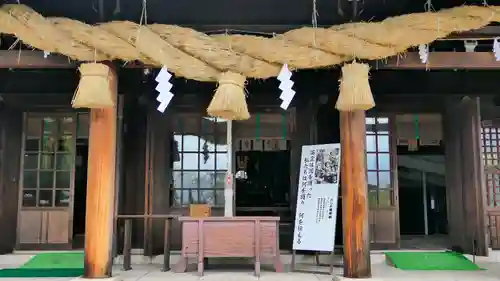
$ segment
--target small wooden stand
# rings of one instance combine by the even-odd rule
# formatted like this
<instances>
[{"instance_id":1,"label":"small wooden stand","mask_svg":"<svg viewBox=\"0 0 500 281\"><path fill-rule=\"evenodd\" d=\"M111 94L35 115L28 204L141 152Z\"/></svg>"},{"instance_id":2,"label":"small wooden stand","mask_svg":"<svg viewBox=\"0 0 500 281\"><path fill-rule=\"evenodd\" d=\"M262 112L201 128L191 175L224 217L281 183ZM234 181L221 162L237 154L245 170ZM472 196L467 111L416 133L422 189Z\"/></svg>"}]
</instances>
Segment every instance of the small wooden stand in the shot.
<instances>
[{"instance_id":1,"label":"small wooden stand","mask_svg":"<svg viewBox=\"0 0 500 281\"><path fill-rule=\"evenodd\" d=\"M306 271L296 270L296 250L293 250L292 253L291 268L291 272L309 272L311 271ZM335 255L335 253L333 249L330 253L330 255L332 258L332 263L328 266L330 266L330 269L329 273L319 272L315 272L313 273L320 274L328 274L333 275L334 273L334 264L333 259ZM316 252L314 256L315 256L315 260L316 266L327 266L329 265L320 264L319 256L320 258L320 252Z\"/></svg>"}]
</instances>

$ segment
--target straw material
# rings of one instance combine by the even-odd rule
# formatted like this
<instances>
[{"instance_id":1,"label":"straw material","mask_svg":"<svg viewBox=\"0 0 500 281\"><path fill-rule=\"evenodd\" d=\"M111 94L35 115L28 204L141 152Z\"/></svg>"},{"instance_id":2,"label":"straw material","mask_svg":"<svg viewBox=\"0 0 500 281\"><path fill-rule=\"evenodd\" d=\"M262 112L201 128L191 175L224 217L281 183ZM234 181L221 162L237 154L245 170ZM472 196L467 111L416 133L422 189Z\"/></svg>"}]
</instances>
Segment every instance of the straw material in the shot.
<instances>
[{"instance_id":1,"label":"straw material","mask_svg":"<svg viewBox=\"0 0 500 281\"><path fill-rule=\"evenodd\" d=\"M364 40L356 38L344 33L333 30L308 27L304 27L286 32L283 36L288 40L300 45L319 49L325 52L328 52L349 58L357 57L367 59L377 59L389 57L397 53L392 46L384 46L370 43Z\"/></svg>"},{"instance_id":2,"label":"straw material","mask_svg":"<svg viewBox=\"0 0 500 281\"><path fill-rule=\"evenodd\" d=\"M152 31L160 35L162 39L168 42L173 46L201 60L223 72L236 72L246 76L263 79L276 76L281 69L281 65L271 64L261 60L257 60L247 55L238 53L231 50L230 46L222 44L215 39L203 33L187 28L171 25L163 25L153 24L148 26Z\"/></svg>"},{"instance_id":3,"label":"straw material","mask_svg":"<svg viewBox=\"0 0 500 281\"><path fill-rule=\"evenodd\" d=\"M214 68L196 58L189 55L174 47L148 28L131 22L113 22L100 25L100 27L125 40L132 44L142 53L151 58L155 61L157 66L164 66L174 73L178 76L199 81L215 82L219 72Z\"/></svg>"},{"instance_id":4,"label":"straw material","mask_svg":"<svg viewBox=\"0 0 500 281\"><path fill-rule=\"evenodd\" d=\"M236 73L227 72L220 75L219 84L214 96L207 109L208 115L221 118L228 120L246 120L250 118L250 114L249 114L246 101L244 85L246 80L244 76Z\"/></svg>"},{"instance_id":5,"label":"straw material","mask_svg":"<svg viewBox=\"0 0 500 281\"><path fill-rule=\"evenodd\" d=\"M287 63L290 69L302 69L326 67L339 64L346 60L345 58L329 53L323 52L313 48L295 45L280 36L271 39L267 39L262 37L249 35L216 35L212 37L225 44L233 50L240 53L244 53L259 60L263 60L278 64ZM264 54L262 50L268 50Z\"/></svg>"},{"instance_id":6,"label":"straw material","mask_svg":"<svg viewBox=\"0 0 500 281\"><path fill-rule=\"evenodd\" d=\"M369 66L366 64L362 64L354 62L350 64L345 64L342 68L342 77L340 83L340 93L335 106L340 111L369 110L375 106L374 99L370 87L368 79L369 79Z\"/></svg>"},{"instance_id":7,"label":"straw material","mask_svg":"<svg viewBox=\"0 0 500 281\"><path fill-rule=\"evenodd\" d=\"M12 20L10 27L11 31L20 39L30 45L48 52L61 53L66 55L71 58L86 61L96 61L107 60L110 58L99 51L80 44L72 44L72 40L67 40L69 39L64 32L57 28L48 20L43 17L27 6L21 5L8 4L3 6L2 9L4 12L8 13Z\"/></svg>"},{"instance_id":8,"label":"straw material","mask_svg":"<svg viewBox=\"0 0 500 281\"><path fill-rule=\"evenodd\" d=\"M103 29L99 28L93 28L93 26L74 20L63 18L49 18L50 22L56 27L62 31L66 32L68 37L71 37L76 44L84 44L93 47L95 50L99 50L103 53L108 54L110 59L120 59L126 62L133 61L139 59L146 63L150 63L153 61L141 54L133 45Z\"/></svg>"},{"instance_id":9,"label":"straw material","mask_svg":"<svg viewBox=\"0 0 500 281\"><path fill-rule=\"evenodd\" d=\"M107 65L99 63L87 63L81 65L79 69L81 76L78 87L72 101L73 108L107 108L114 107L116 103L114 92L116 86L112 84L112 70Z\"/></svg>"},{"instance_id":10,"label":"straw material","mask_svg":"<svg viewBox=\"0 0 500 281\"><path fill-rule=\"evenodd\" d=\"M426 44L455 32L461 32L481 28L492 22L500 22L500 7L492 6L464 6L433 12L417 13L389 18L381 22L343 24L329 28L300 28L272 38L246 35L223 35L209 36L191 29L177 26L155 24L141 27L135 23L119 21L92 26L72 20L64 19L44 18L27 6L19 4L8 4L0 8L0 33L13 34L26 43L44 51L56 52L81 61L99 61L113 59L128 61L136 60L159 67L165 66L177 76L200 81L210 81L215 82L221 73L232 72L251 78L269 78L277 75L282 64L287 63L293 69L306 69L334 66L353 59L379 59L397 55L406 51L409 47Z\"/></svg>"},{"instance_id":11,"label":"straw material","mask_svg":"<svg viewBox=\"0 0 500 281\"><path fill-rule=\"evenodd\" d=\"M114 59L126 61L138 61L158 67L166 67L177 76L200 81L216 82L220 76L218 93L223 97L231 93L244 93L243 85L246 78L267 78L277 76L282 64L286 63L293 69L307 69L333 66L355 59L369 60L387 58L404 52L411 47L429 43L452 33L481 28L492 22L500 22L500 6L462 6L435 12L418 13L393 17L380 22L344 24L327 28L299 28L271 38L246 35L220 35L210 36L192 29L177 26L156 24L141 26L132 22L118 21L92 26L74 20L57 18L45 18L27 6L19 4L8 4L0 7L0 32L14 35L25 43L42 50L62 54L76 60L93 62ZM223 104L235 99L234 112L243 112L243 107L237 101L244 102L244 96L237 99L235 95L231 95L231 99L224 100ZM346 66L347 72L351 71L358 82L362 71L351 70L357 67ZM359 107L366 107L371 104L368 100L361 99ZM356 88L368 88L368 81L364 81L365 87L356 84ZM236 114L235 119L249 114L244 109L246 113ZM234 80L242 82L221 83ZM347 74L344 80L349 81Z\"/></svg>"}]
</instances>

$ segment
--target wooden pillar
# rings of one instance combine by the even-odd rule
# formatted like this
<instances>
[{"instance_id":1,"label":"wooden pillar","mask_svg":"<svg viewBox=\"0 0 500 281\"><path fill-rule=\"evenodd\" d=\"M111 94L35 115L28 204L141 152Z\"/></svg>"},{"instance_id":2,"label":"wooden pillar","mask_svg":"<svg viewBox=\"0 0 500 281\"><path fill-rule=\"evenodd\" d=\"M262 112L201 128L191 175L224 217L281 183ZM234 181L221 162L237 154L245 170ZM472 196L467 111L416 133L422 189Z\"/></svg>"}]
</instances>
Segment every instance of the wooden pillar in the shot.
<instances>
[{"instance_id":1,"label":"wooden pillar","mask_svg":"<svg viewBox=\"0 0 500 281\"><path fill-rule=\"evenodd\" d=\"M371 273L369 235L368 208L366 170L365 139L365 111L356 111L354 112L340 112L340 132L342 160L341 173L342 201L344 254L344 277L351 278L367 278L371 277Z\"/></svg>"},{"instance_id":2,"label":"wooden pillar","mask_svg":"<svg viewBox=\"0 0 500 281\"><path fill-rule=\"evenodd\" d=\"M112 108L100 109L90 109L90 116L87 190L86 205L85 253L84 278L106 278L111 277L113 224L114 213L116 147L117 110L116 106ZM113 78L115 100L117 100L116 73Z\"/></svg>"}]
</instances>

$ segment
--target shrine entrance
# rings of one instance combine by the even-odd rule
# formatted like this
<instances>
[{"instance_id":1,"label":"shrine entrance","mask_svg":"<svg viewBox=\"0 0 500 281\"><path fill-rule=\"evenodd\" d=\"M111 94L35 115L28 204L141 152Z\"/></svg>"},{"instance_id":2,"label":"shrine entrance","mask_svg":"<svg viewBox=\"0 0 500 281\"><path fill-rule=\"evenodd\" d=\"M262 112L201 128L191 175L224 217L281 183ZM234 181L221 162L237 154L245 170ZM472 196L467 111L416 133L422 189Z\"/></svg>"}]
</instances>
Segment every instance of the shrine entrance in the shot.
<instances>
[{"instance_id":1,"label":"shrine entrance","mask_svg":"<svg viewBox=\"0 0 500 281\"><path fill-rule=\"evenodd\" d=\"M447 202L445 152L443 138L442 118L440 114L405 114L396 116L397 157L398 171L399 214L400 218L399 223L401 239L400 247L404 249L444 249L450 247L448 232L448 209Z\"/></svg>"},{"instance_id":2,"label":"shrine entrance","mask_svg":"<svg viewBox=\"0 0 500 281\"><path fill-rule=\"evenodd\" d=\"M291 249L293 233L293 214L291 202L291 175L290 170L291 142L287 135L288 121L286 116L276 112L276 114L254 114L250 120L239 122L235 122L233 147L235 152L235 216L280 216L280 248L285 249Z\"/></svg>"}]
</instances>

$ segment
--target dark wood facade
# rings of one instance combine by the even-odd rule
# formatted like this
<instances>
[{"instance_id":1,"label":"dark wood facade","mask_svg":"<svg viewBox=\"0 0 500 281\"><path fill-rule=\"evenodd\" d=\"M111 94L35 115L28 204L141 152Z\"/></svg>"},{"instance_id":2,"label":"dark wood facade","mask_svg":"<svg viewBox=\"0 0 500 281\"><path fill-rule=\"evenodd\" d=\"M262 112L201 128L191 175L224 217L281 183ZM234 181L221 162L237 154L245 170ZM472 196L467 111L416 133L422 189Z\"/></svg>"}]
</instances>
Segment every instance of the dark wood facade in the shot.
<instances>
[{"instance_id":1,"label":"dark wood facade","mask_svg":"<svg viewBox=\"0 0 500 281\"><path fill-rule=\"evenodd\" d=\"M454 79L462 88L440 85L436 82L445 77L482 77L487 84L487 77L478 74L457 72L441 73L418 72L417 89L403 85L386 85L391 76L410 83L410 74L403 71L385 71L373 73L372 84L377 103L375 110L368 112L367 117L388 119L385 126L368 126L367 138L387 140L387 147L366 152L377 159L389 157L389 166L368 168L368 173L377 175L376 187L388 183L388 191L382 196L378 189L373 190L375 201L370 202L369 219L370 243L377 248L396 248L400 246L397 157L396 139L392 133L396 114L413 113L431 113L442 114L446 122L455 122L445 126L444 139L447 163L448 220L451 239L469 252L484 254L490 241L486 237L488 226L492 229L491 219L484 212L484 178L480 156L478 95L489 105L492 100L485 85L460 82L460 78ZM174 102L164 115L156 112L149 80L141 82L142 71L130 70L119 75L124 115L119 114L121 129L117 141L120 145L117 171L119 178L117 213L131 215L162 214L187 214L185 195L180 196L180 204L176 204L175 172L221 172L224 168L194 169L175 168L172 164L174 135L192 135L201 134L214 140L224 138L225 131L202 132L201 125L180 125L179 120L201 120L211 96L211 85L177 81ZM31 77L39 91L12 78L3 90L4 104L1 110L1 149L2 197L0 223L11 226L3 235L0 250L6 253L16 248L48 249L78 247L73 234L74 195L66 213L62 214L60 208L53 208L60 216L56 218L46 209L41 210L24 208L22 198L24 194L22 176L25 170L27 118L39 116L58 119L58 116L75 118L70 128L75 147L80 139L85 140L85 132L80 138L78 131L78 120L87 118L89 113L73 111L69 105L71 95L67 94L76 83L75 75L65 71L43 72L28 71L19 73L4 73L3 77ZM306 144L340 142L339 114L333 107L336 96L336 73L329 72L305 73L296 75L298 94L291 110L287 114L287 134L285 138L289 140L290 168L288 206L280 208L266 208L258 210L263 213L278 213L282 218L282 249L290 249L296 196L296 184L300 161L300 147ZM249 85L251 113L283 116L276 101L277 91L274 82L256 82ZM134 220L133 243L135 248L144 248L147 255L162 252L163 222ZM233 137L254 136L256 128L235 121ZM223 215L223 209L217 201L217 187L205 190L215 196L214 215ZM180 228L174 224L172 235L174 250L180 247ZM36 228L40 236L24 238L17 233L32 232L32 227L25 231L25 225ZM282 138L281 124L275 127L270 123L271 136ZM454 157L470 159L471 165L458 165ZM176 152L200 156L201 145L196 150ZM65 189L57 187L57 177L51 188L55 200L55 193ZM42 82L48 78L57 81L63 80L58 86ZM65 234L65 237L49 238L48 233ZM123 232L122 222L118 221L118 238ZM56 168L43 170L57 175L60 171ZM251 208L240 208L241 212L256 212ZM70 193L76 195L74 179ZM262 121L261 133L266 130L266 123ZM341 222L336 233L341 237ZM479 93L462 98L468 92ZM135 84L130 77L134 77L140 82ZM67 171L73 171L73 178L75 169L72 165ZM455 90L462 95L450 95ZM493 230L489 238L497 237ZM36 155L45 155L41 149ZM218 151L211 152L216 158ZM53 91L61 94L43 93ZM426 87L419 83L428 82ZM417 94L418 89L426 92ZM463 118L453 118L459 114Z\"/></svg>"}]
</instances>

